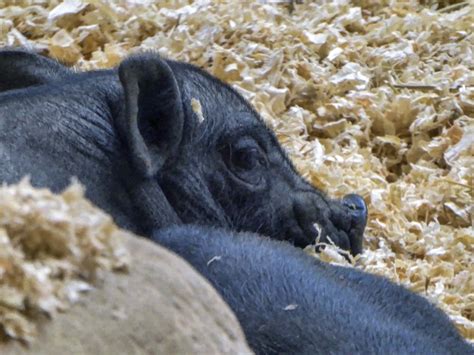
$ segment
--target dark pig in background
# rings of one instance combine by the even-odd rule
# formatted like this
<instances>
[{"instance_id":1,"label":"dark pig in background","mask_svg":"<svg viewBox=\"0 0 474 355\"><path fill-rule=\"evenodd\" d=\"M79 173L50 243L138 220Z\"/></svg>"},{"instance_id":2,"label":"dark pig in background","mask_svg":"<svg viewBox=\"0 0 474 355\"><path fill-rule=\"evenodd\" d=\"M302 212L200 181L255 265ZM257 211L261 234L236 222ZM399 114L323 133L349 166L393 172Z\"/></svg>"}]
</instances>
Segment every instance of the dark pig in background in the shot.
<instances>
[{"instance_id":1,"label":"dark pig in background","mask_svg":"<svg viewBox=\"0 0 474 355\"><path fill-rule=\"evenodd\" d=\"M367 216L366 205L360 196L352 194L339 201L330 199L299 176L271 132L248 103L227 85L191 65L163 59L152 53L129 57L117 69L76 73L49 59L20 50L5 49L0 54L0 180L12 184L28 174L33 184L60 191L76 176L87 188L87 197L110 213L121 226L151 238L182 256L210 281L235 312L253 349L258 353L395 353L465 353L471 350L444 315L422 298L379 277L318 262L291 245L303 247L314 242L318 234L314 224L321 227L320 241L332 240L338 246L355 254L362 252L362 238ZM200 102L200 111L193 107L193 103Z\"/></svg>"}]
</instances>

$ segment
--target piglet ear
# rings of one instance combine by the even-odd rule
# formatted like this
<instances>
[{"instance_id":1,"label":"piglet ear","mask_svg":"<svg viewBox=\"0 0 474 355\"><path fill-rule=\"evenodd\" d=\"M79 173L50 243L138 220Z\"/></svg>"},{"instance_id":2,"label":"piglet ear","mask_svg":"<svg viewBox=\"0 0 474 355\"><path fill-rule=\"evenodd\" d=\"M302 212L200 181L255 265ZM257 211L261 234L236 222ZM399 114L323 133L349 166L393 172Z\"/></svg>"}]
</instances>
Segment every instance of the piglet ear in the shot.
<instances>
[{"instance_id":1,"label":"piglet ear","mask_svg":"<svg viewBox=\"0 0 474 355\"><path fill-rule=\"evenodd\" d=\"M74 72L56 61L26 50L18 48L7 48L0 50L0 92L15 89L24 88L56 81L66 78L74 74Z\"/></svg>"},{"instance_id":2,"label":"piglet ear","mask_svg":"<svg viewBox=\"0 0 474 355\"><path fill-rule=\"evenodd\" d=\"M156 54L143 54L127 58L119 67L119 76L124 92L124 111L118 119L117 126L119 133L127 143L131 157L132 163L142 176L150 177L156 174L167 159L176 154L182 138L184 117L180 92L173 72L167 63Z\"/></svg>"}]
</instances>

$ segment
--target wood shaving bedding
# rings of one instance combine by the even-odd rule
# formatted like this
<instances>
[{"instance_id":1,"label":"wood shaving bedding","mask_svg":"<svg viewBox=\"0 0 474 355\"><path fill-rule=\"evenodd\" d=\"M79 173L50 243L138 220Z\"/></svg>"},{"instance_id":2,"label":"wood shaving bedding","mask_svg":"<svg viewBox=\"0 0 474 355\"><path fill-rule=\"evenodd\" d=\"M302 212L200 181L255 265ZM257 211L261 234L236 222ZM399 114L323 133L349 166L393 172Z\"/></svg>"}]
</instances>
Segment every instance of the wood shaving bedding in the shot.
<instances>
[{"instance_id":1,"label":"wood shaving bedding","mask_svg":"<svg viewBox=\"0 0 474 355\"><path fill-rule=\"evenodd\" d=\"M298 169L309 180L335 198L354 191L364 196L370 211L364 254L355 261L356 267L385 276L423 295L446 311L465 337L474 342L474 232L473 228L474 106L474 5L472 1L324 0L304 3L260 1L256 3L199 0L195 1L107 0L0 0L0 45L23 45L41 51L66 63L86 69L108 67L118 64L128 53L145 50L155 50L165 56L194 63L231 84L255 106L289 152ZM328 250L321 258L340 263L346 262Z\"/></svg>"},{"instance_id":2,"label":"wood shaving bedding","mask_svg":"<svg viewBox=\"0 0 474 355\"><path fill-rule=\"evenodd\" d=\"M72 303L77 302L81 293L91 290L93 281L106 271L126 271L129 263L129 254L122 244L120 231L106 213L94 207L84 197L84 192L80 184L74 183L60 195L56 195L47 190L34 188L25 179L20 184L0 187L0 338L12 338L27 342L31 341L36 333L35 321L44 316L52 317L56 312L64 311Z\"/></svg>"}]
</instances>

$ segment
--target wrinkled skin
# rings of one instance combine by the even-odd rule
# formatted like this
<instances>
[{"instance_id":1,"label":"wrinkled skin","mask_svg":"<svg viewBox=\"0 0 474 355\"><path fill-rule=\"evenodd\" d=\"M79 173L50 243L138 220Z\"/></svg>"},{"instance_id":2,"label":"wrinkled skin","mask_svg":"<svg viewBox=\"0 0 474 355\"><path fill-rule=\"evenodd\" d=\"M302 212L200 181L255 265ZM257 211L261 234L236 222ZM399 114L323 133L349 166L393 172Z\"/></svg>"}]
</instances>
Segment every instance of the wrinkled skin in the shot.
<instances>
[{"instance_id":1,"label":"wrinkled skin","mask_svg":"<svg viewBox=\"0 0 474 355\"><path fill-rule=\"evenodd\" d=\"M321 240L331 239L338 245L356 255L362 250L362 237L367 215L365 203L358 195L348 195L341 201L331 200L303 180L295 171L274 137L248 103L227 86L196 68L186 64L164 60L152 54L131 57L114 70L76 73L51 60L19 50L4 50L0 55L0 181L13 183L29 174L33 184L59 191L75 176L86 186L89 198L112 215L121 226L143 234L181 255L210 281L235 312L253 349L259 354L288 353L468 353L470 349L444 315L422 298L384 279L361 272L320 263L281 239L302 247L314 242L317 234L312 224L317 223L323 228ZM204 119L202 123L190 105L193 98L201 102Z\"/></svg>"},{"instance_id":2,"label":"wrinkled skin","mask_svg":"<svg viewBox=\"0 0 474 355\"><path fill-rule=\"evenodd\" d=\"M9 159L15 157L15 164L9 164L0 175L4 181L12 182L29 173L34 183L58 190L64 187L72 176L77 176L87 188L89 198L114 216L120 225L147 236L153 229L181 222L225 227L239 231L252 231L304 247L315 242L318 233L314 226L315 222L323 229L319 241L328 243L328 236L336 245L355 254L362 252L362 241L367 211L362 199L354 194L342 201L331 200L304 180L295 170L272 133L249 104L230 87L191 65L163 60L152 54L133 57L127 60L116 70L76 73L49 59L17 50L4 50L0 55L0 66L2 70L0 103L4 125L3 144L16 149L7 153ZM204 121L200 122L191 105L192 98L201 102ZM41 176L46 166L55 172ZM45 152L38 158L38 150Z\"/></svg>"}]
</instances>

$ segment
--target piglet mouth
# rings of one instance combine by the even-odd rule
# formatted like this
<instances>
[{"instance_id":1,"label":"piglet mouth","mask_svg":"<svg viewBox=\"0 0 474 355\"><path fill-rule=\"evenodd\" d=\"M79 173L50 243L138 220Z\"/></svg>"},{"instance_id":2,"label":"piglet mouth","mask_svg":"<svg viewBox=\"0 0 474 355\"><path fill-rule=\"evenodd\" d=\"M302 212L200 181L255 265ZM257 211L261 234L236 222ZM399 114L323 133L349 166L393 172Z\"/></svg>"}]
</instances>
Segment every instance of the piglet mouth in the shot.
<instances>
[{"instance_id":1,"label":"piglet mouth","mask_svg":"<svg viewBox=\"0 0 474 355\"><path fill-rule=\"evenodd\" d=\"M349 252L354 256L361 253L363 249L363 236L367 221L367 207L365 202L361 196L354 194L349 194L339 201L324 201L324 205L318 202L313 204L314 208L308 208L302 204L295 204L293 210L297 222L301 233L297 238L293 238L295 246L302 247L315 243L316 241L320 243L334 244L341 249Z\"/></svg>"},{"instance_id":2,"label":"piglet mouth","mask_svg":"<svg viewBox=\"0 0 474 355\"><path fill-rule=\"evenodd\" d=\"M303 248L309 245L314 244L322 233L322 229L318 223L311 218L306 211L303 211L304 207L296 203L293 207L293 211L297 227L292 229L292 233L290 233L290 239L294 245L298 247Z\"/></svg>"}]
</instances>

